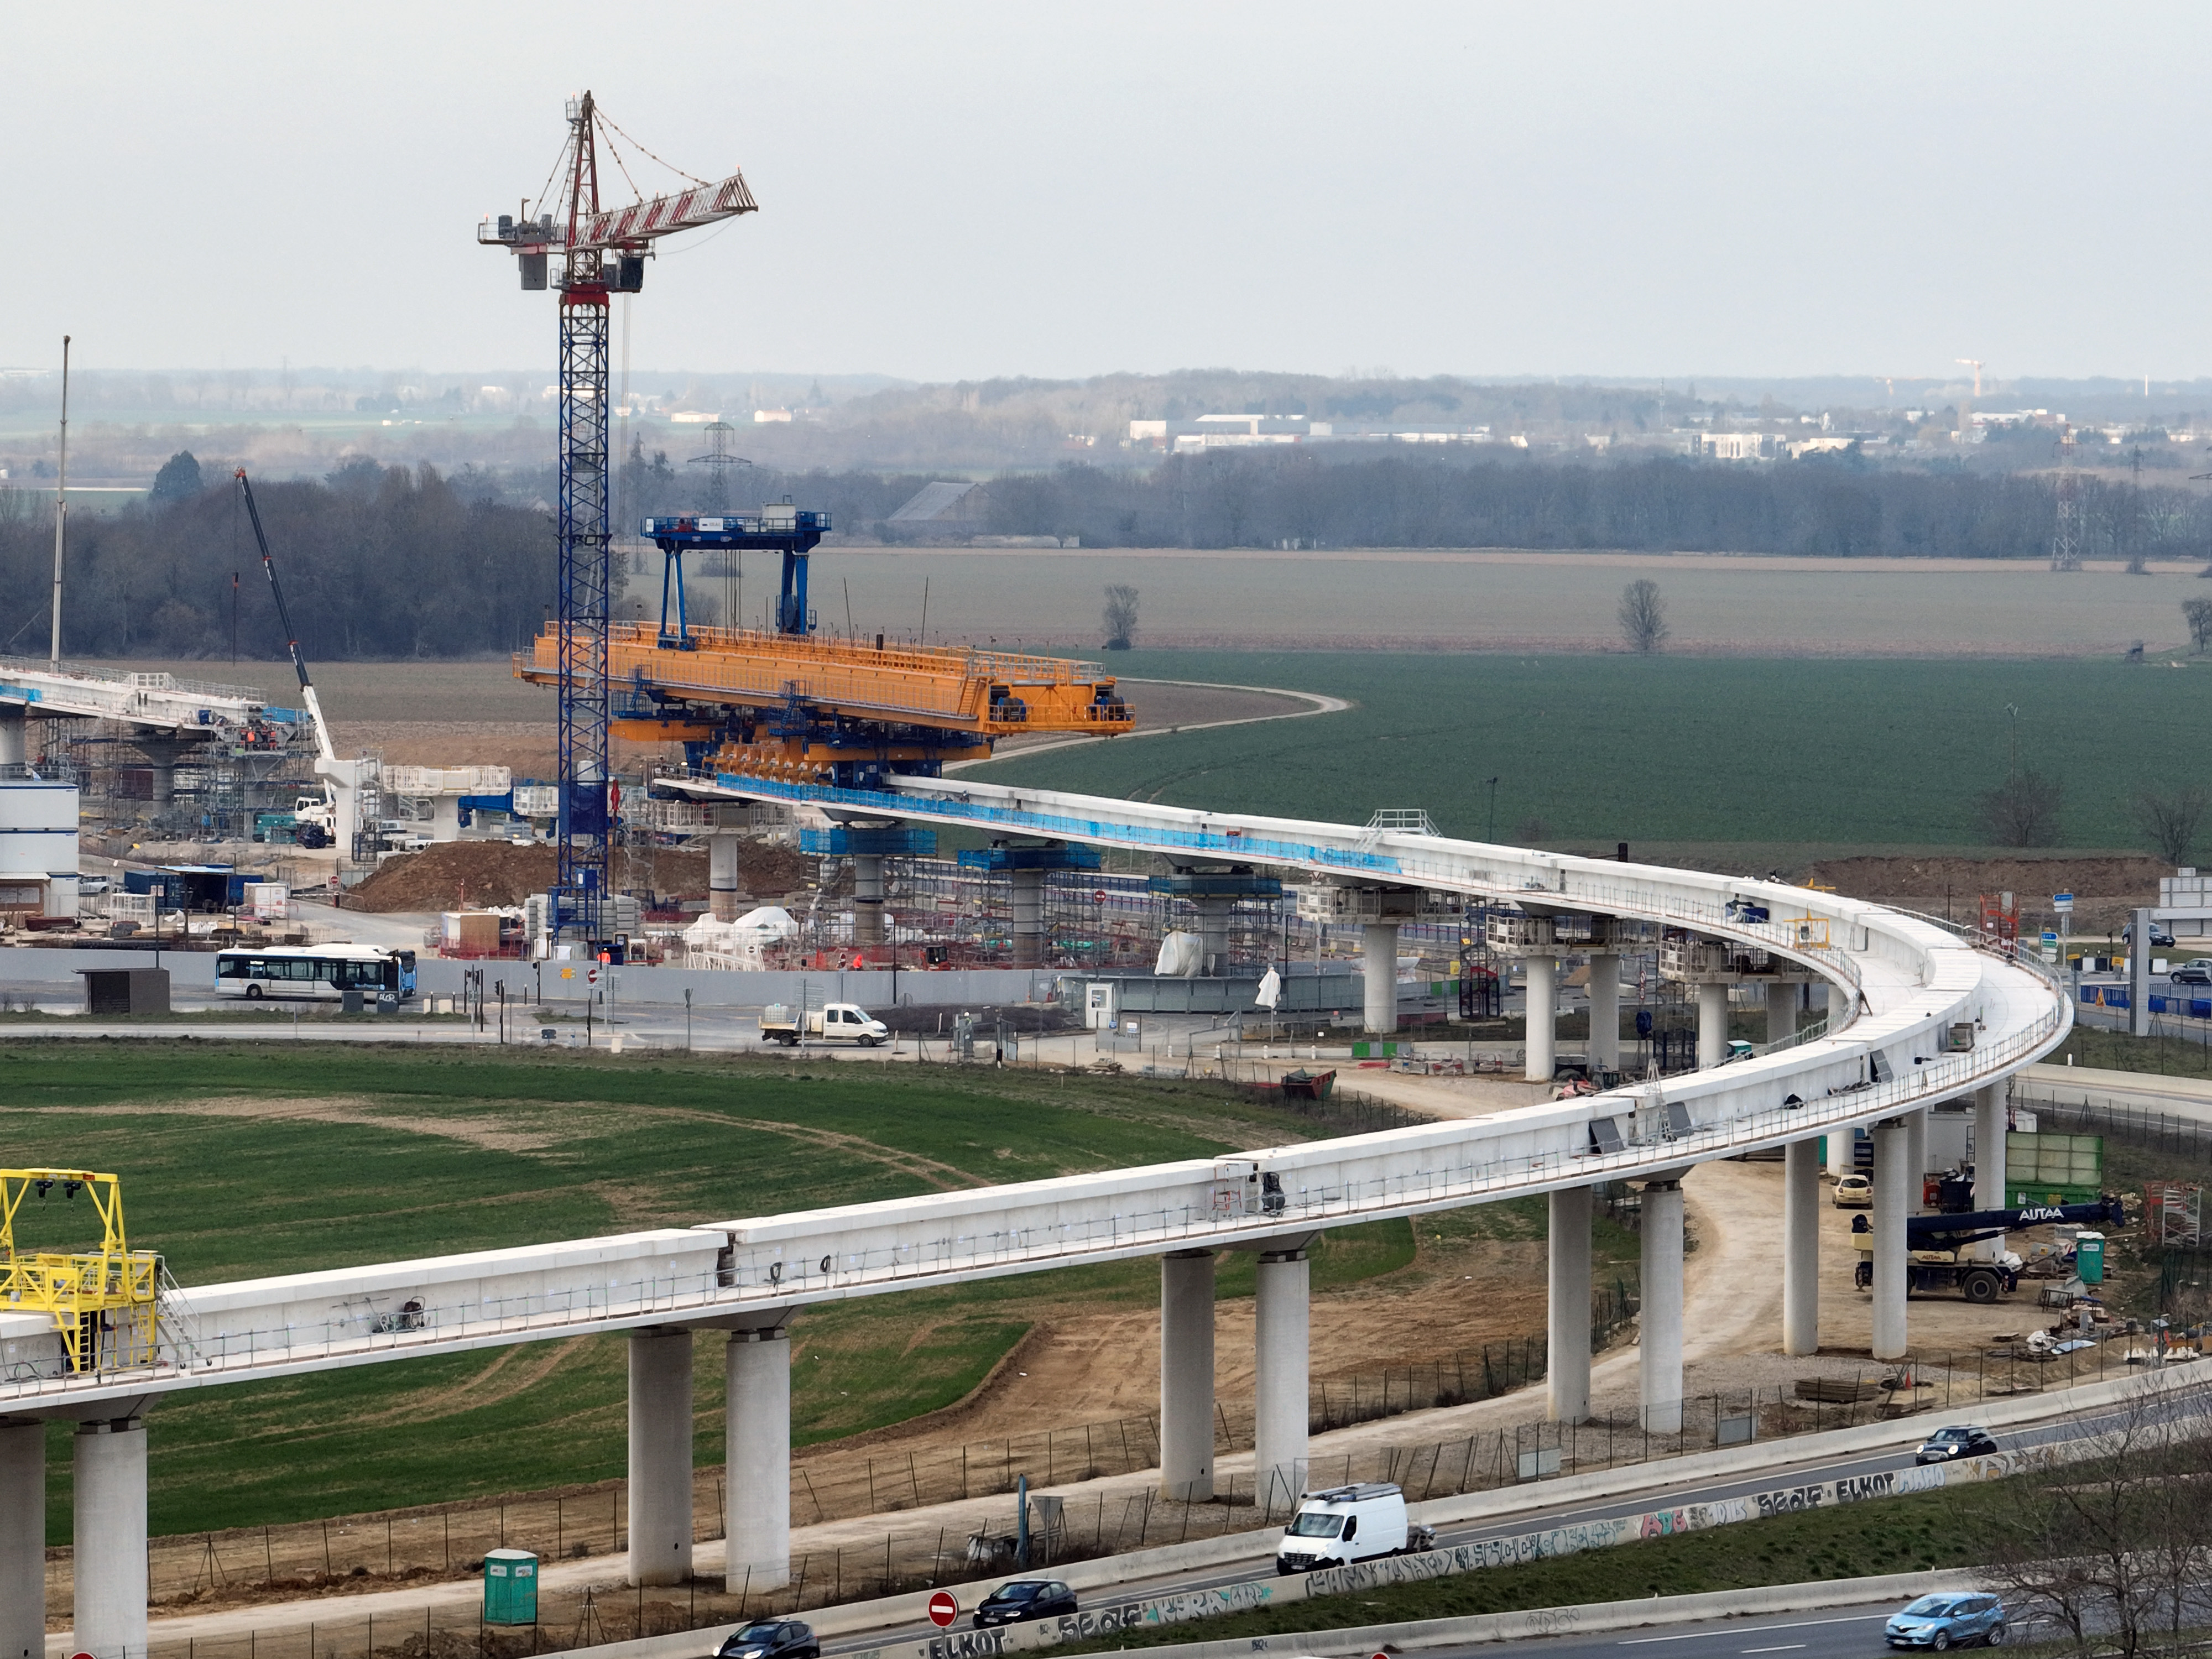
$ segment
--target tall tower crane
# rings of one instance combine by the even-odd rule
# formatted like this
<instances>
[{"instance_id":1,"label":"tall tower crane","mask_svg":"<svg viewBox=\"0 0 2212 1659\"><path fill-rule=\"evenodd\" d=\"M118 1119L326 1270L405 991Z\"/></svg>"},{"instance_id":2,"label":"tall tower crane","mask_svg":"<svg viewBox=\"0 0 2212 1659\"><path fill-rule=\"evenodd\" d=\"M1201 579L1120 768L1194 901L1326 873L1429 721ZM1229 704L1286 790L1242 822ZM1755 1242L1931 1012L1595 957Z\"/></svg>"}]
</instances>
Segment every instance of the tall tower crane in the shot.
<instances>
[{"instance_id":1,"label":"tall tower crane","mask_svg":"<svg viewBox=\"0 0 2212 1659\"><path fill-rule=\"evenodd\" d=\"M599 162L600 143L628 179L617 139L628 137L599 111L588 90L566 106L568 135L544 197L479 225L477 240L515 255L524 291L547 289L550 262L558 258L559 369L557 635L559 862L548 928L553 935L597 942L611 874L608 649L611 609L609 496L609 295L641 290L646 255L657 238L758 210L744 178L735 172L716 183L694 179L690 188L614 208L602 207Z\"/></svg>"}]
</instances>

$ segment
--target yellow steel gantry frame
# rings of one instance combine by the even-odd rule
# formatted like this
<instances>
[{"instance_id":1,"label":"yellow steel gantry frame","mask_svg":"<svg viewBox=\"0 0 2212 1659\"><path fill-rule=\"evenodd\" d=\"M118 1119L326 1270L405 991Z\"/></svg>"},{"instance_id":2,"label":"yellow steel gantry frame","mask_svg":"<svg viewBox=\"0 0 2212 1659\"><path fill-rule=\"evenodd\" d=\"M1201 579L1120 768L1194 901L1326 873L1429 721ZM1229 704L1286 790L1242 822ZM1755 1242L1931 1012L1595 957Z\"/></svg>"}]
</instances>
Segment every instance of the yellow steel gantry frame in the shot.
<instances>
[{"instance_id":1,"label":"yellow steel gantry frame","mask_svg":"<svg viewBox=\"0 0 2212 1659\"><path fill-rule=\"evenodd\" d=\"M46 1312L54 1321L72 1374L152 1364L157 1354L156 1310L161 1261L159 1254L128 1249L118 1177L113 1174L69 1169L0 1169L0 1291L9 1309ZM46 1200L58 1185L65 1201L86 1192L103 1225L100 1249L79 1252L19 1251L14 1236L15 1219L27 1199Z\"/></svg>"}]
</instances>

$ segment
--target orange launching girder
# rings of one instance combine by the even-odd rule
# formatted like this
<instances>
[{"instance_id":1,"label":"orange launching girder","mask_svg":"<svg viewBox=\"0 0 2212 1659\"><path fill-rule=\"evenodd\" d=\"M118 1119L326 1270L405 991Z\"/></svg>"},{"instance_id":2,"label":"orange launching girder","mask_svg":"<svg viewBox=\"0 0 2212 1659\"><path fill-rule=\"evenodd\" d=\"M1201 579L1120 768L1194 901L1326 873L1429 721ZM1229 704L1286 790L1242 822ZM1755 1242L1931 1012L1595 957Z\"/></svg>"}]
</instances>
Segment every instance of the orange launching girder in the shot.
<instances>
[{"instance_id":1,"label":"orange launching girder","mask_svg":"<svg viewBox=\"0 0 2212 1659\"><path fill-rule=\"evenodd\" d=\"M1110 676L1097 665L1059 658L962 647L883 647L810 635L690 627L683 648L663 644L660 629L650 623L616 623L609 629L609 684L617 711L612 730L630 740L704 742L731 729L732 717L750 711L770 724L794 709L857 736L873 728L887 739L878 750L885 758L984 754L997 738L1033 732L1119 735L1132 730L1133 720ZM787 763L827 749L800 732L761 731L722 752L731 770L763 762ZM559 637L550 628L514 660L516 677L540 685L559 684ZM913 738L939 732L951 739L916 744Z\"/></svg>"}]
</instances>

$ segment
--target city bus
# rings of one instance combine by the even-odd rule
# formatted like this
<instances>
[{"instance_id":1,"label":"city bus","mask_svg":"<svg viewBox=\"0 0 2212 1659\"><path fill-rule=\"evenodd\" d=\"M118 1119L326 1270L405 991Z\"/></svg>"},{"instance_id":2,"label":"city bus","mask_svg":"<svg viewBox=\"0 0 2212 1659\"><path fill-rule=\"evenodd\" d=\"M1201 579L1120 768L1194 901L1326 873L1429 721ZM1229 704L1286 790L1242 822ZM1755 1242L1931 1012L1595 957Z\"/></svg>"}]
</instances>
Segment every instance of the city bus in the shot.
<instances>
[{"instance_id":1,"label":"city bus","mask_svg":"<svg viewBox=\"0 0 2212 1659\"><path fill-rule=\"evenodd\" d=\"M390 951L345 943L321 945L264 947L222 951L216 956L216 988L218 994L255 1000L272 998L338 1000L349 991L360 991L372 1003L380 994L391 994L403 1001L416 994L416 957L413 950Z\"/></svg>"}]
</instances>

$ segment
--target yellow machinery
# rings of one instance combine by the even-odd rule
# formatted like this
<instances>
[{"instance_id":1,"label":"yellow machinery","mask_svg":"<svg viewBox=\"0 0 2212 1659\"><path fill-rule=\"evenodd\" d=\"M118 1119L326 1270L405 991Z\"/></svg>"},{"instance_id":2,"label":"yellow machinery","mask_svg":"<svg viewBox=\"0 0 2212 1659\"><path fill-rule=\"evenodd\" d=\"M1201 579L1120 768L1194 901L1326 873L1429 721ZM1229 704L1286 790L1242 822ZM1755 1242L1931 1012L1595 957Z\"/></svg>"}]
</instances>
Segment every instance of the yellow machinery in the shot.
<instances>
[{"instance_id":1,"label":"yellow machinery","mask_svg":"<svg viewBox=\"0 0 2212 1659\"><path fill-rule=\"evenodd\" d=\"M608 629L608 682L614 694L613 732L634 742L683 742L694 765L791 781L861 787L882 771L933 773L944 762L986 757L1000 737L1028 732L1115 736L1131 730L1133 720L1110 677L1097 665L1053 657L973 649L871 644L802 633L616 623ZM535 684L559 684L561 635L550 628L515 659L515 675Z\"/></svg>"},{"instance_id":2,"label":"yellow machinery","mask_svg":"<svg viewBox=\"0 0 2212 1659\"><path fill-rule=\"evenodd\" d=\"M54 1320L71 1374L151 1364L157 1356L157 1300L161 1258L156 1253L128 1249L118 1178L113 1174L63 1169L0 1170L0 1285L9 1310L45 1312ZM27 1200L41 1204L53 1199L57 1188L64 1204L85 1194L101 1222L102 1237L99 1249L65 1253L18 1250L14 1232L18 1214Z\"/></svg>"}]
</instances>

